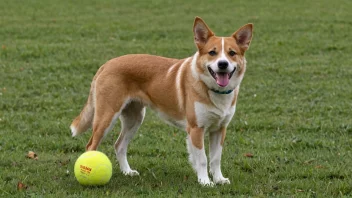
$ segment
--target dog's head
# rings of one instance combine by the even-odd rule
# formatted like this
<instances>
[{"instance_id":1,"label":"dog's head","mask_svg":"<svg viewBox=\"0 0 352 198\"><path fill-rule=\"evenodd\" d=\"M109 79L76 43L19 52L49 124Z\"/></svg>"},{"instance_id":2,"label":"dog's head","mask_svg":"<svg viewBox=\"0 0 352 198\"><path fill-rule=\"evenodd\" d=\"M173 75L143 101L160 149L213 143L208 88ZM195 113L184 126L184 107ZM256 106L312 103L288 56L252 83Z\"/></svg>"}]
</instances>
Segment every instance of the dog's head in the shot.
<instances>
[{"instance_id":1,"label":"dog's head","mask_svg":"<svg viewBox=\"0 0 352 198\"><path fill-rule=\"evenodd\" d=\"M193 75L197 75L210 89L214 89L222 91L234 89L239 85L243 77L246 68L246 61L244 55L245 52L249 47L252 37L253 24L249 24L245 25L239 29L229 37L217 37L215 35L201 18L197 17L195 19L193 28L195 43L198 49L196 61L193 62Z\"/></svg>"}]
</instances>

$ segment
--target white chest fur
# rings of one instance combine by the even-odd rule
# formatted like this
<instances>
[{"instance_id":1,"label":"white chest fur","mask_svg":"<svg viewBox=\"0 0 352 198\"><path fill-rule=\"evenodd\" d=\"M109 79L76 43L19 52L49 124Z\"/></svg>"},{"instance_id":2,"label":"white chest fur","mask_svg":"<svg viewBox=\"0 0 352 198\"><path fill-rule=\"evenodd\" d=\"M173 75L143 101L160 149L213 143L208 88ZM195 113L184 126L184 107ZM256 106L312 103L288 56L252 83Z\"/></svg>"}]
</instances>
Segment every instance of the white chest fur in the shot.
<instances>
[{"instance_id":1,"label":"white chest fur","mask_svg":"<svg viewBox=\"0 0 352 198\"><path fill-rule=\"evenodd\" d=\"M234 94L235 93L227 94L218 94L211 91L210 90L209 94L212 101L214 105L210 106L199 102L195 102L194 107L195 105L195 110L197 121L198 128L199 127L201 127L211 131L219 130L222 126L226 127L228 125L232 118L235 112L236 106L231 106L233 100Z\"/></svg>"}]
</instances>

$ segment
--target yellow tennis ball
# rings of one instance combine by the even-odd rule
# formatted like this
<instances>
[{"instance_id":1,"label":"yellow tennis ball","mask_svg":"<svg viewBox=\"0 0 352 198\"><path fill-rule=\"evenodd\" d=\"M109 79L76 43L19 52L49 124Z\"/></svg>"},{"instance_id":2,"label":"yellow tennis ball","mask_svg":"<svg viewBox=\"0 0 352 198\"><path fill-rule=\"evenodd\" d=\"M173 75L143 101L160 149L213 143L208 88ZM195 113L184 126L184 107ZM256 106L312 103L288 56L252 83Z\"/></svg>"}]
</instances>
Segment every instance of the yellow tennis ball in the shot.
<instances>
[{"instance_id":1,"label":"yellow tennis ball","mask_svg":"<svg viewBox=\"0 0 352 198\"><path fill-rule=\"evenodd\" d=\"M74 168L74 173L77 180L80 184L85 185L103 185L109 182L110 179L112 175L112 166L111 162L107 156L103 153L98 151L88 151L84 153L76 160Z\"/></svg>"}]
</instances>

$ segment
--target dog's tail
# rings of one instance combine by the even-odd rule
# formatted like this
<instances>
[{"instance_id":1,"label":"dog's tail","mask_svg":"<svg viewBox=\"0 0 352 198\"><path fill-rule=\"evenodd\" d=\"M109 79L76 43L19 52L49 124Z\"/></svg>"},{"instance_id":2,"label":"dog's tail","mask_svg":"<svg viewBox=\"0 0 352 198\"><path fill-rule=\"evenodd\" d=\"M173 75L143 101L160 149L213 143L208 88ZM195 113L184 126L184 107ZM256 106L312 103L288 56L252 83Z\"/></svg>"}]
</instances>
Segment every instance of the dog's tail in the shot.
<instances>
[{"instance_id":1,"label":"dog's tail","mask_svg":"<svg viewBox=\"0 0 352 198\"><path fill-rule=\"evenodd\" d=\"M96 95L95 90L96 84L96 80L99 75L104 69L104 65L99 68L99 69L94 77L92 82L88 99L83 109L79 115L74 119L70 126L71 131L73 137L78 135L88 130L92 125L94 117L95 107L95 101Z\"/></svg>"},{"instance_id":2,"label":"dog's tail","mask_svg":"<svg viewBox=\"0 0 352 198\"><path fill-rule=\"evenodd\" d=\"M94 108L95 110L93 98L95 97L95 81L93 81L91 87L90 93L88 97L88 99L83 109L79 115L75 118L70 126L71 132L72 132L72 136L75 136L80 134L88 130L92 125L93 120L94 116Z\"/></svg>"}]
</instances>

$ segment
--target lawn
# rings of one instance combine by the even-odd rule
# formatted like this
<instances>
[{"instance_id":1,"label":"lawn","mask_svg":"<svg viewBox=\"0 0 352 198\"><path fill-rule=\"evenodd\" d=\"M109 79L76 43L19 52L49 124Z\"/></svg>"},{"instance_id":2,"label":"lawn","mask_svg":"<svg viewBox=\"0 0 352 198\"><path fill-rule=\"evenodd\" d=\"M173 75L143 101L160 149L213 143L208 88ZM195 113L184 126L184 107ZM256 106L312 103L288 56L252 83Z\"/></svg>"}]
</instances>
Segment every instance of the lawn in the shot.
<instances>
[{"instance_id":1,"label":"lawn","mask_svg":"<svg viewBox=\"0 0 352 198\"><path fill-rule=\"evenodd\" d=\"M13 0L0 2L0 197L138 197L205 197L210 196L221 197L352 197L352 58L352 0L284 1L280 0L262 1L189 1L183 2L158 0L150 1L70 1L66 0L28 1ZM128 153L130 165L142 174L138 177L127 177L120 173L112 145L117 139L120 127L119 122L98 149L107 154L113 163L113 175L111 181L103 187L85 187L78 184L73 173L74 162L83 151L92 131L72 139L69 129L70 122L81 110L87 98L91 80L98 68L109 59L129 53L145 53L177 58L184 58L193 55L196 49L193 40L192 26L195 15L202 17L217 35L228 36L245 23L254 23L254 37L246 56L248 62L246 75L242 83L235 116L229 127L225 142L222 162L223 174L231 180L231 184L211 188L200 186L189 163L184 132L162 123L152 111L148 110L145 121L130 146ZM34 151L38 156L38 160L26 158L28 151ZM25 187L17 188L20 181Z\"/></svg>"}]
</instances>

